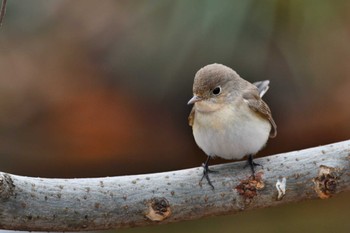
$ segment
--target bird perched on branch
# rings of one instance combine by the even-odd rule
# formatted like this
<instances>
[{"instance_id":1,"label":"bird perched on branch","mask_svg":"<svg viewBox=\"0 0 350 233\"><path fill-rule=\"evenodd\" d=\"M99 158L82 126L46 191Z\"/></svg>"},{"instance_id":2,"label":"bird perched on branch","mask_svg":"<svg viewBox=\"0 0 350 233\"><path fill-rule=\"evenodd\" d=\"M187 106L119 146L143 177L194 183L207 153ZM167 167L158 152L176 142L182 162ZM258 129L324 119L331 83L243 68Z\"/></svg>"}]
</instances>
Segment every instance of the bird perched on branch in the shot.
<instances>
[{"instance_id":1,"label":"bird perched on branch","mask_svg":"<svg viewBox=\"0 0 350 233\"><path fill-rule=\"evenodd\" d=\"M211 187L214 188L209 177L209 173L213 171L208 168L209 159L216 156L226 159L237 160L247 156L253 175L255 171L254 166L260 165L253 162L253 155L263 148L269 137L274 138L277 133L277 128L268 105L260 98L265 94L269 87L269 81L267 80L254 83L253 84L243 79L232 69L221 64L210 64L200 69L195 76L193 86L193 97L189 100L188 104L194 104L188 119L193 131L194 138L198 146L205 152L208 157L204 164L202 165L204 169L201 181L205 177Z\"/></svg>"}]
</instances>

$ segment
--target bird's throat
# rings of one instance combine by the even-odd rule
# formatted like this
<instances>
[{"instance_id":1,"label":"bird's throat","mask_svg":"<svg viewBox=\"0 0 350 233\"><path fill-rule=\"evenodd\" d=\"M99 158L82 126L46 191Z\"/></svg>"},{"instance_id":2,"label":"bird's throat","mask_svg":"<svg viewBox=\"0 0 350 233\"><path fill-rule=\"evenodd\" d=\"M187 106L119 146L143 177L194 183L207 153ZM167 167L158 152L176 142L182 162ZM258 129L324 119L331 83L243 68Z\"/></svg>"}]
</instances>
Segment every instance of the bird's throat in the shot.
<instances>
[{"instance_id":1,"label":"bird's throat","mask_svg":"<svg viewBox=\"0 0 350 233\"><path fill-rule=\"evenodd\" d=\"M210 100L201 100L203 101L196 102L195 105L196 111L198 111L202 113L208 113L216 111L222 108L223 106L223 104L213 102Z\"/></svg>"}]
</instances>

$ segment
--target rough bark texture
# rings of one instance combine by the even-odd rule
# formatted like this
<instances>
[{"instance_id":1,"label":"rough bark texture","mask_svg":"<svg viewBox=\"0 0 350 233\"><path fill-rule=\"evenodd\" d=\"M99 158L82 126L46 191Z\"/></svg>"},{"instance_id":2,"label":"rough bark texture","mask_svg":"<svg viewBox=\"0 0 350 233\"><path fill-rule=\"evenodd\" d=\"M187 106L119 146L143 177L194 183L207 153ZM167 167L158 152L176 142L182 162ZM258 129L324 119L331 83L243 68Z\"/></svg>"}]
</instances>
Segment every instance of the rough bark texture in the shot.
<instances>
[{"instance_id":1,"label":"rough bark texture","mask_svg":"<svg viewBox=\"0 0 350 233\"><path fill-rule=\"evenodd\" d=\"M350 190L350 140L329 145L298 151L280 154L259 159L255 161L265 167L258 170L254 181L250 175L250 168L244 169L245 162L239 162L212 166L211 169L220 172L211 174L211 180L216 189L212 190L205 180L200 186L199 181L202 175L202 167L154 174L84 179L53 179L24 177L0 172L0 229L7 229L33 231L82 231L120 228L172 222L194 219L214 215L233 214L241 211L272 206L309 199L320 198L328 198L337 193Z\"/></svg>"}]
</instances>

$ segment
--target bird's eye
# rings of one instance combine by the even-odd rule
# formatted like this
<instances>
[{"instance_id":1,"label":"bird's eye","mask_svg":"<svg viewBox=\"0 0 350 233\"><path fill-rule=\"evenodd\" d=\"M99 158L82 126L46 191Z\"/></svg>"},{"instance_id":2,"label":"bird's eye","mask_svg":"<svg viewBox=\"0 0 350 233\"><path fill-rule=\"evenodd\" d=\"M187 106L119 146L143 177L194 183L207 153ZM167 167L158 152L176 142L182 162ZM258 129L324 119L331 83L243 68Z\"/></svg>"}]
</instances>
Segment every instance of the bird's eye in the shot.
<instances>
[{"instance_id":1,"label":"bird's eye","mask_svg":"<svg viewBox=\"0 0 350 233\"><path fill-rule=\"evenodd\" d=\"M219 95L221 92L221 87L219 86L215 88L212 90L213 95L214 94L215 95Z\"/></svg>"}]
</instances>

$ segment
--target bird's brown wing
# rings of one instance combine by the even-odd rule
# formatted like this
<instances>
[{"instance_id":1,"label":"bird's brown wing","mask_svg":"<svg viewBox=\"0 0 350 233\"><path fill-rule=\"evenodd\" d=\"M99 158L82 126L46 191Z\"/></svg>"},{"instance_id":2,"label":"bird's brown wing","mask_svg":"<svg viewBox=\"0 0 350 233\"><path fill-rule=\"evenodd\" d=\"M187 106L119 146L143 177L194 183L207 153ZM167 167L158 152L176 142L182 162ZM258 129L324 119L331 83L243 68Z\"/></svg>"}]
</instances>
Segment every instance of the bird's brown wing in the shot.
<instances>
[{"instance_id":1,"label":"bird's brown wing","mask_svg":"<svg viewBox=\"0 0 350 233\"><path fill-rule=\"evenodd\" d=\"M188 122L191 127L193 126L194 119L195 115L195 112L194 105L188 117Z\"/></svg>"},{"instance_id":2,"label":"bird's brown wing","mask_svg":"<svg viewBox=\"0 0 350 233\"><path fill-rule=\"evenodd\" d=\"M272 138L276 137L277 133L277 127L272 117L270 109L266 103L260 98L259 94L254 91L250 91L243 94L243 98L247 101L249 107L253 110L259 114L263 117L269 120L270 123L272 127L270 133L270 138Z\"/></svg>"}]
</instances>

